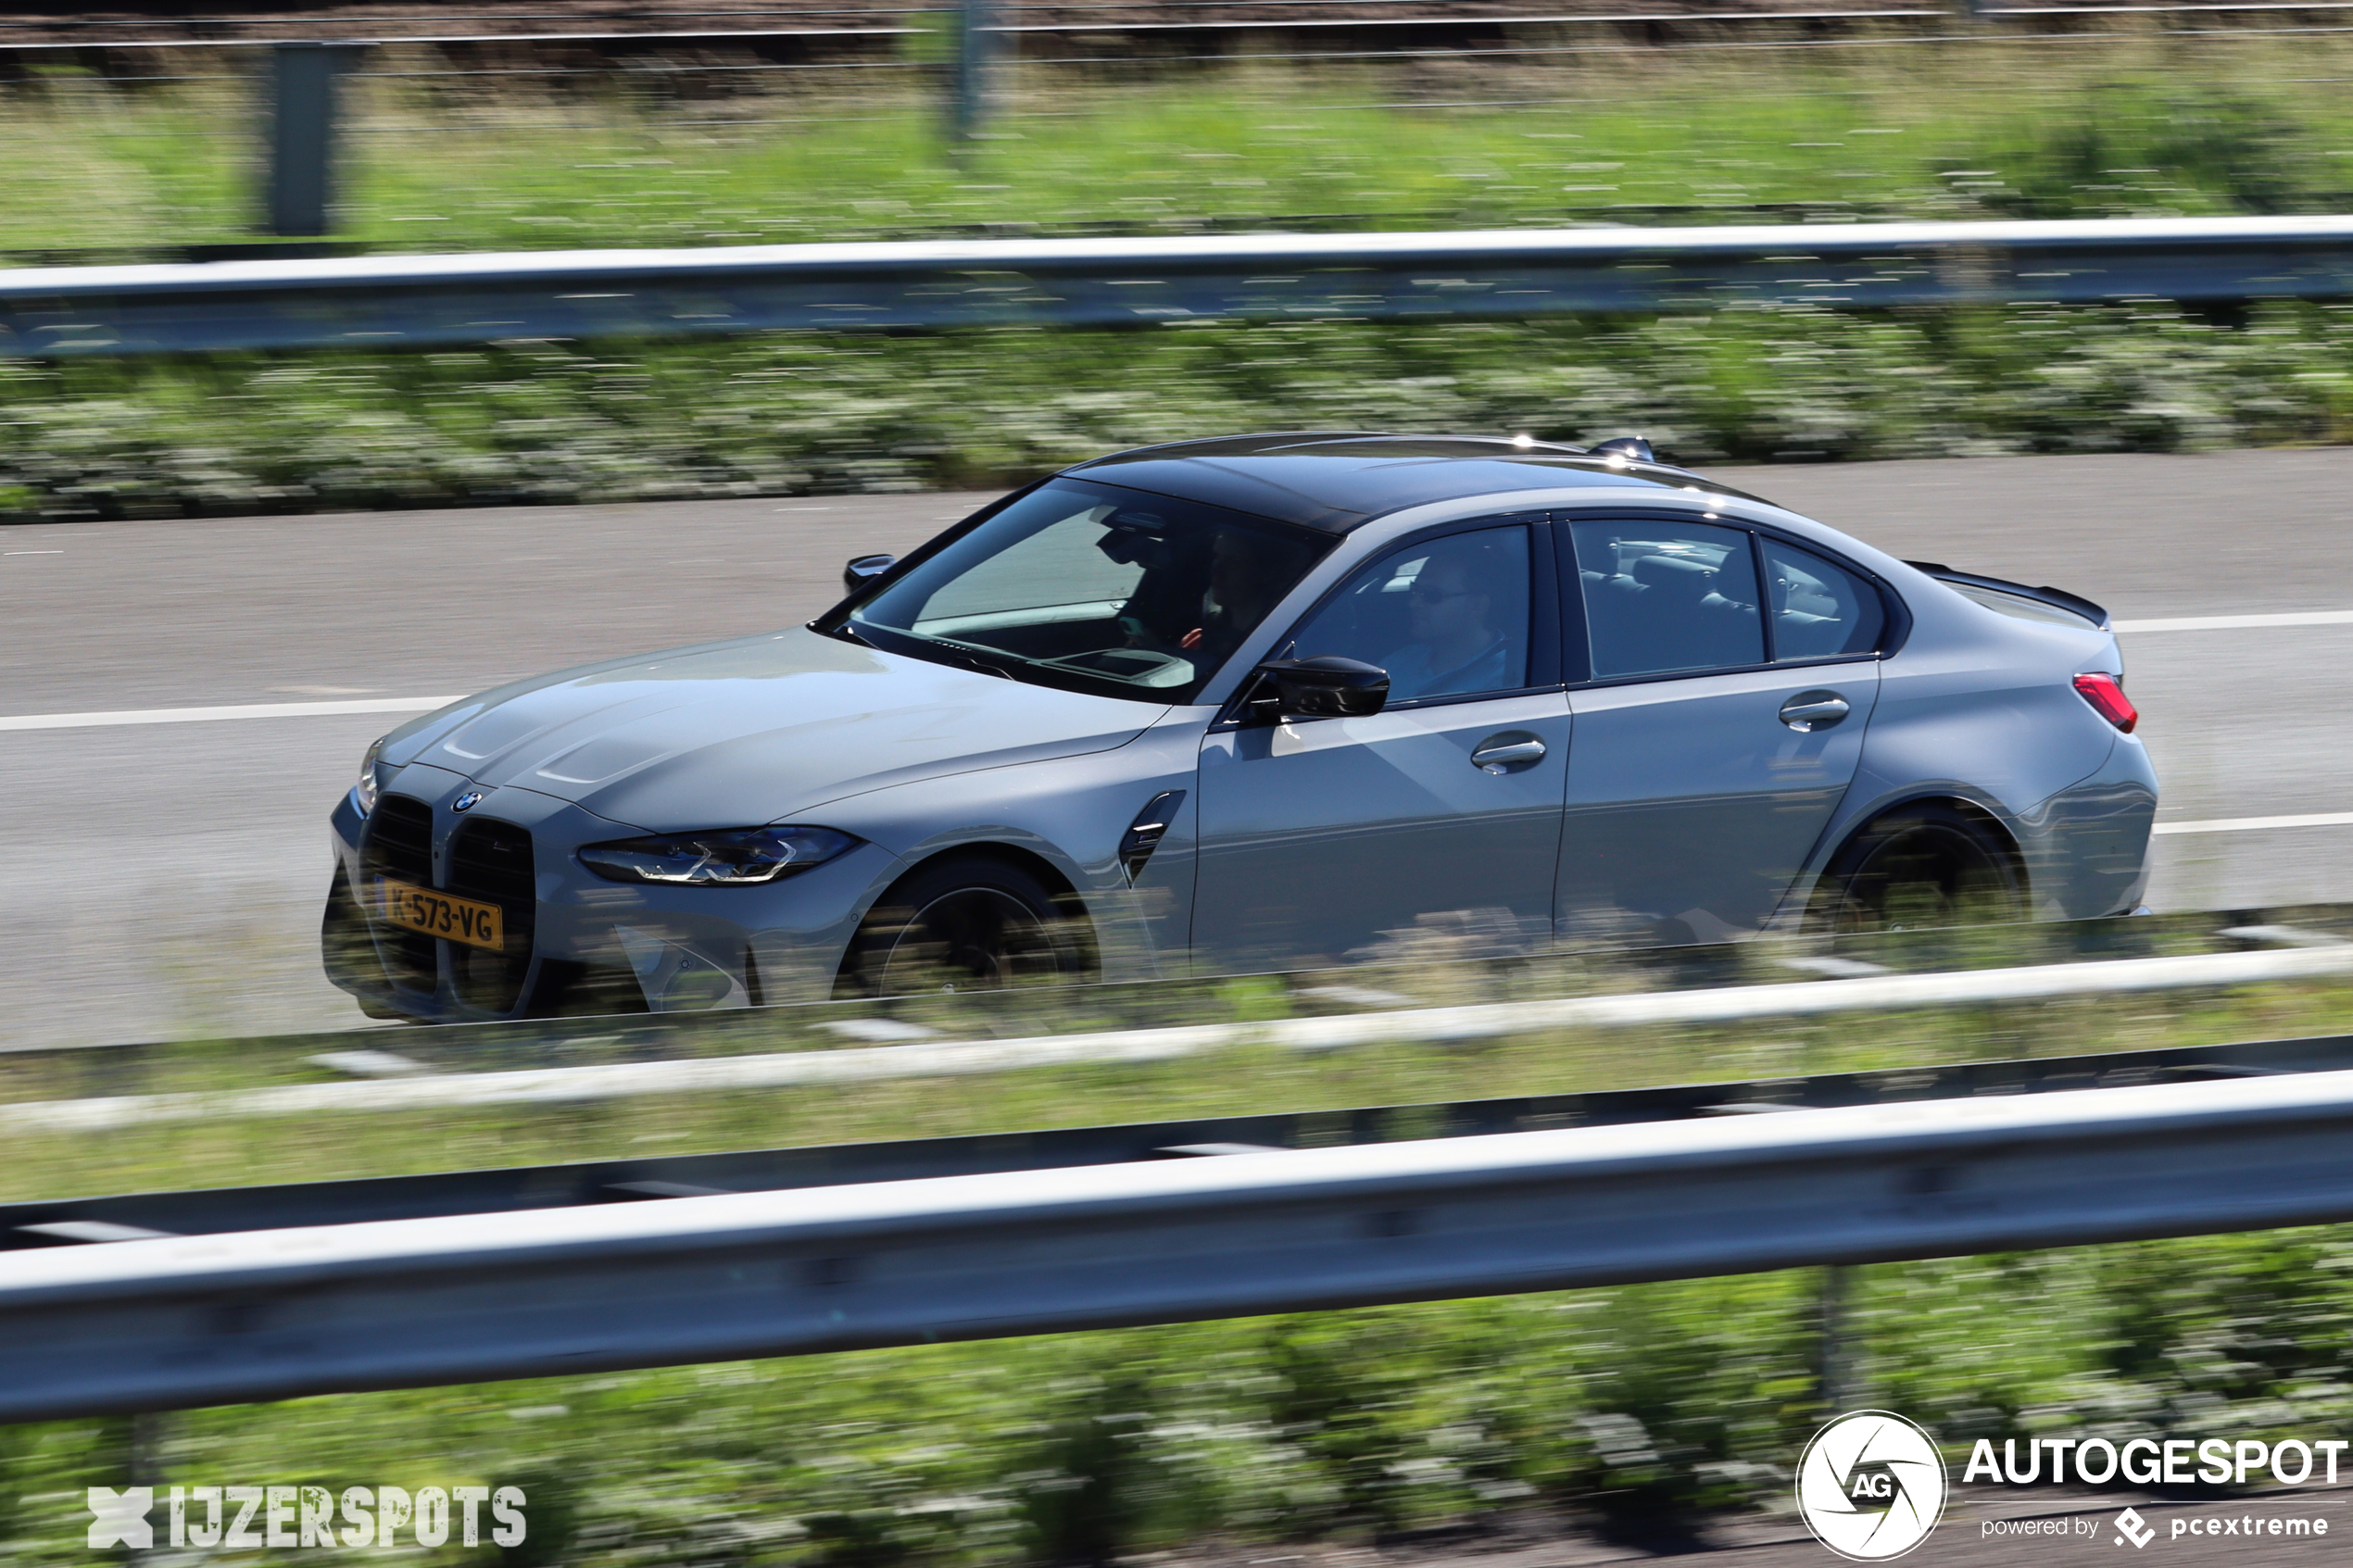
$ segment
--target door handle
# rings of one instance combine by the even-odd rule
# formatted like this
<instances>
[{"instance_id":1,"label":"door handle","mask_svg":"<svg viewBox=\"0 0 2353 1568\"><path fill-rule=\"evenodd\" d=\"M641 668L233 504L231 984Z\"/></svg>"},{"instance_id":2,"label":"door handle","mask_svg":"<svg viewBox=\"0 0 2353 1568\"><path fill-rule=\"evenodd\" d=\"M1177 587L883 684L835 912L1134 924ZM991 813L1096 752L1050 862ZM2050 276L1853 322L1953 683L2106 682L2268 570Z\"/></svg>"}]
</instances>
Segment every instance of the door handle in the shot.
<instances>
[{"instance_id":1,"label":"door handle","mask_svg":"<svg viewBox=\"0 0 2353 1568\"><path fill-rule=\"evenodd\" d=\"M1843 720L1852 710L1848 702L1837 693L1825 690L1816 690L1798 694L1788 700L1779 710L1779 719L1791 728L1801 733L1810 733L1833 727Z\"/></svg>"},{"instance_id":2,"label":"door handle","mask_svg":"<svg viewBox=\"0 0 2353 1568\"><path fill-rule=\"evenodd\" d=\"M1471 753L1470 759L1474 765L1491 773L1499 774L1534 764L1546 755L1546 748L1541 740L1529 735L1506 733L1487 738Z\"/></svg>"}]
</instances>

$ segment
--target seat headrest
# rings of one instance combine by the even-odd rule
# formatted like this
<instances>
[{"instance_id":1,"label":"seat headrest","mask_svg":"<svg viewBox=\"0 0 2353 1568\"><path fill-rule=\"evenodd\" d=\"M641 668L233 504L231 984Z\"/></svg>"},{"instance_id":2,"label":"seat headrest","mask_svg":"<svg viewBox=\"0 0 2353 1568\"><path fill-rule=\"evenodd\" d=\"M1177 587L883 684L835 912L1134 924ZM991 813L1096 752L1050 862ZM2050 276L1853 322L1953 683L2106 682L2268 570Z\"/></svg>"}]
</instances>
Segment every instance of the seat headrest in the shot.
<instances>
[{"instance_id":1,"label":"seat headrest","mask_svg":"<svg viewBox=\"0 0 2353 1568\"><path fill-rule=\"evenodd\" d=\"M1632 564L1632 574L1637 581L1648 586L1666 590L1674 596L1697 599L1712 591L1717 574L1715 570L1696 561L1656 555L1647 555L1636 558Z\"/></svg>"}]
</instances>

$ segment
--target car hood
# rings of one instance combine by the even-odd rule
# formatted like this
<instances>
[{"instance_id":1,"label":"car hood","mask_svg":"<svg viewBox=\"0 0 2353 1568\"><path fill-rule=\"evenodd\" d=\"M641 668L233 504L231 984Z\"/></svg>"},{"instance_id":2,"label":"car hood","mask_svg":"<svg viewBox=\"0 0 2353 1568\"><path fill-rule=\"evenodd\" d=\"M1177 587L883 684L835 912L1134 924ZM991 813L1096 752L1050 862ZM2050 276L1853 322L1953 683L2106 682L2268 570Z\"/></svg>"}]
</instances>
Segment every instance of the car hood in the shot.
<instances>
[{"instance_id":1,"label":"car hood","mask_svg":"<svg viewBox=\"0 0 2353 1568\"><path fill-rule=\"evenodd\" d=\"M384 761L446 768L486 787L520 787L571 801L611 821L654 832L768 823L840 797L916 779L1109 749L1129 742L1165 712L1165 707L1062 691L911 659L797 629L583 668L497 689L403 726L386 738Z\"/></svg>"}]
</instances>

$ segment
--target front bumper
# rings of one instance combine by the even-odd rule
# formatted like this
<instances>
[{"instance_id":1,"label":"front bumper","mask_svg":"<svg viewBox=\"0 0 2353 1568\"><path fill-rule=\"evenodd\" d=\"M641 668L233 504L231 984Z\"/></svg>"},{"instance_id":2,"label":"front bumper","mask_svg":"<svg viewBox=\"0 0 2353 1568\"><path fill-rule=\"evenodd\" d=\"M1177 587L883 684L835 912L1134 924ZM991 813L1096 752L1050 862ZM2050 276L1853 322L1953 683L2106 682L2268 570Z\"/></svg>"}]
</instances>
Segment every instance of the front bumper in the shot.
<instances>
[{"instance_id":1,"label":"front bumper","mask_svg":"<svg viewBox=\"0 0 2353 1568\"><path fill-rule=\"evenodd\" d=\"M492 789L462 814L452 802L479 787L447 771L413 763L400 771L366 819L347 795L330 818L338 869L322 935L327 976L372 1013L448 1022L633 1010L685 1010L826 997L873 889L887 884L897 858L870 843L781 883L753 887L662 887L614 883L590 873L574 857L578 846L642 833L549 796L513 787ZM494 952L396 927L374 913L373 886L386 876L500 905L508 931L506 950Z\"/></svg>"}]
</instances>

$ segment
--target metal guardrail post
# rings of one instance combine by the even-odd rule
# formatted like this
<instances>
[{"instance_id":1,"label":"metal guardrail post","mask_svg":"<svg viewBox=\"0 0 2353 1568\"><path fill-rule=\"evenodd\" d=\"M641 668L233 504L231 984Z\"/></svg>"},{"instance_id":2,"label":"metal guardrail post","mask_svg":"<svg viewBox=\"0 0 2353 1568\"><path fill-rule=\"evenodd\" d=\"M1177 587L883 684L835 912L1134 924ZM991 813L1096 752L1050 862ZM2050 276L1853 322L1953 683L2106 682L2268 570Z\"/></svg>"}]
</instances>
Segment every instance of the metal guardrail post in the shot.
<instances>
[{"instance_id":1,"label":"metal guardrail post","mask_svg":"<svg viewBox=\"0 0 2353 1568\"><path fill-rule=\"evenodd\" d=\"M334 141L338 74L353 51L352 45L309 42L285 42L272 44L272 93L266 213L267 232L286 236L319 236L330 232L333 202Z\"/></svg>"},{"instance_id":2,"label":"metal guardrail post","mask_svg":"<svg viewBox=\"0 0 2353 1568\"><path fill-rule=\"evenodd\" d=\"M164 1447L169 1437L171 1417L163 1411L137 1411L124 1418L127 1485L162 1489L164 1474ZM159 1562L166 1554L152 1549L132 1549L125 1554L126 1568L140 1568Z\"/></svg>"},{"instance_id":3,"label":"metal guardrail post","mask_svg":"<svg viewBox=\"0 0 2353 1568\"><path fill-rule=\"evenodd\" d=\"M950 132L952 143L960 147L975 139L990 110L996 50L999 46L994 0L960 0L957 16L957 52L953 67Z\"/></svg>"},{"instance_id":4,"label":"metal guardrail post","mask_svg":"<svg viewBox=\"0 0 2353 1568\"><path fill-rule=\"evenodd\" d=\"M1848 1341L1853 1271L1850 1265L1831 1264L1822 1270L1819 1302L1819 1399L1826 1416L1833 1416L1852 1408L1856 1383L1852 1348Z\"/></svg>"}]
</instances>

